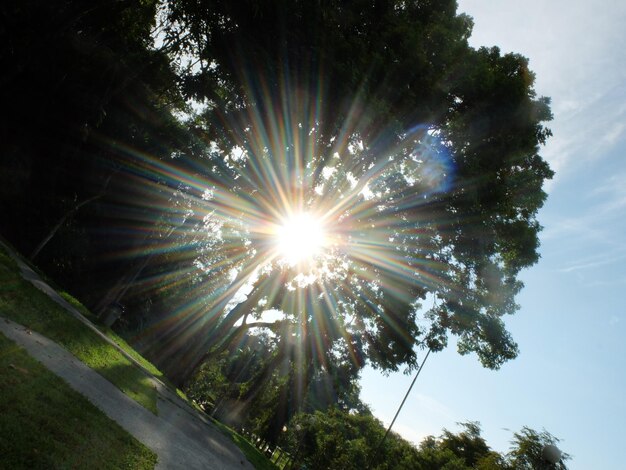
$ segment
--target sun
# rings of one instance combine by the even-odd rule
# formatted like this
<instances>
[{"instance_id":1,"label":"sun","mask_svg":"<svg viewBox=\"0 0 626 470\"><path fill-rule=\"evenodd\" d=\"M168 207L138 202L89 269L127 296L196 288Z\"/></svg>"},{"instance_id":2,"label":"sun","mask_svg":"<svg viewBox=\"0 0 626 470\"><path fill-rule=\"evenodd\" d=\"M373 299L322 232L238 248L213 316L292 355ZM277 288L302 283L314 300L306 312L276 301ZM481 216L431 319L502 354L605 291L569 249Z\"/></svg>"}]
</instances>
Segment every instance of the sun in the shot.
<instances>
[{"instance_id":1,"label":"sun","mask_svg":"<svg viewBox=\"0 0 626 470\"><path fill-rule=\"evenodd\" d=\"M284 220L276 227L275 240L278 257L289 264L293 265L314 260L323 250L327 243L327 234L323 223L321 219L309 213L304 212L302 213L294 214Z\"/></svg>"}]
</instances>

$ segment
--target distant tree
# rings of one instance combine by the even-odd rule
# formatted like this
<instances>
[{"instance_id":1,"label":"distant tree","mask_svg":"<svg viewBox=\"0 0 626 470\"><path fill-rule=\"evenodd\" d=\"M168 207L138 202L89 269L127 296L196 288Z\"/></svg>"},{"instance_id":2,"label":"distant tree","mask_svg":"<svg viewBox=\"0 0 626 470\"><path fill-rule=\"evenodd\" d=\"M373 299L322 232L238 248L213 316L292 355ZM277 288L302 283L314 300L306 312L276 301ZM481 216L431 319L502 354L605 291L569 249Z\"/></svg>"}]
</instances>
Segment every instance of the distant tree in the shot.
<instances>
[{"instance_id":1,"label":"distant tree","mask_svg":"<svg viewBox=\"0 0 626 470\"><path fill-rule=\"evenodd\" d=\"M542 447L559 441L546 432L538 433L526 427L514 435L512 451L505 455L492 450L481 435L478 422L461 423L463 430L455 434L445 429L440 437L427 436L417 447L392 432L389 440L380 445L385 429L381 422L367 412L349 413L332 410L325 412L295 415L280 443L294 458L296 467L304 465L308 468L349 469L362 469L463 470L567 469L563 462L570 457L565 453L560 463L555 466L548 463L541 456Z\"/></svg>"},{"instance_id":2,"label":"distant tree","mask_svg":"<svg viewBox=\"0 0 626 470\"><path fill-rule=\"evenodd\" d=\"M522 428L520 432L514 433L510 451L505 454L498 453L490 448L482 436L479 424L474 422L460 423L463 430L457 433L453 433L445 429L439 438L428 437L419 445L420 455L419 460L420 464L417 468L424 469L455 468L489 470L512 470L531 469L535 470L546 469L563 470L567 468L564 462L570 458L568 454L563 453L560 462L555 465L548 462L543 454L544 448L548 445L558 444L558 439L546 431L538 432L527 427Z\"/></svg>"},{"instance_id":3,"label":"distant tree","mask_svg":"<svg viewBox=\"0 0 626 470\"><path fill-rule=\"evenodd\" d=\"M447 430L444 431L441 437L441 447L449 449L456 455L462 457L466 465L473 467L481 460L490 453L489 447L482 437L479 424L474 422L460 423L464 429L460 433L454 434Z\"/></svg>"},{"instance_id":4,"label":"distant tree","mask_svg":"<svg viewBox=\"0 0 626 470\"><path fill-rule=\"evenodd\" d=\"M561 458L558 463L552 464L546 461L544 453L546 446L558 446L559 440L546 431L539 432L527 427L523 427L519 432L514 433L511 449L507 455L507 458L513 470L566 470L565 461L569 460L570 456L566 453L562 453Z\"/></svg>"},{"instance_id":5,"label":"distant tree","mask_svg":"<svg viewBox=\"0 0 626 470\"><path fill-rule=\"evenodd\" d=\"M491 450L482 436L479 424L474 422L460 423L463 430L455 434L445 429L439 438L429 436L421 442L419 448L420 452L418 460L419 464L418 468L426 470L433 470L441 468L460 469L507 469L505 459L496 452Z\"/></svg>"},{"instance_id":6,"label":"distant tree","mask_svg":"<svg viewBox=\"0 0 626 470\"><path fill-rule=\"evenodd\" d=\"M335 407L343 411L361 411L365 409L359 398L358 371L349 356L349 351L334 351L320 365L318 352L313 349L310 341L306 341L302 347L296 340L286 347L280 344L289 336L283 334L272 337L267 335L250 335L243 338L235 352L224 352L220 355L215 355L202 365L187 389L187 394L200 403L206 403L206 409L216 418L233 426L251 431L268 442L277 442L283 427L299 410L310 413Z\"/></svg>"},{"instance_id":7,"label":"distant tree","mask_svg":"<svg viewBox=\"0 0 626 470\"><path fill-rule=\"evenodd\" d=\"M283 439L283 445L292 455L295 467L338 469L378 469L382 470L403 469L407 470L416 468L418 452L415 447L394 433L385 442L383 449L376 449L385 433L385 429L381 422L368 412L352 413L331 409L326 412L296 415L290 423Z\"/></svg>"}]
</instances>

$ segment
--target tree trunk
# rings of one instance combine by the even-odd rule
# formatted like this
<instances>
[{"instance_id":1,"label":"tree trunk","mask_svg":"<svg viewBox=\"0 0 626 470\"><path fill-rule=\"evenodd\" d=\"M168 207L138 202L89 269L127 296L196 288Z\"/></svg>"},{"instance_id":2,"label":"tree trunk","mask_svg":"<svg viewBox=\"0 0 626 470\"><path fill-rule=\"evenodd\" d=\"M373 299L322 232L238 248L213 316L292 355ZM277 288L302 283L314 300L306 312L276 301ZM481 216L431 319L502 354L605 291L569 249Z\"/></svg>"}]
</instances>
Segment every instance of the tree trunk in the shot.
<instances>
[{"instance_id":1,"label":"tree trunk","mask_svg":"<svg viewBox=\"0 0 626 470\"><path fill-rule=\"evenodd\" d=\"M202 341L200 348L194 348L194 352L187 354L182 364L185 364L177 375L176 379L169 377L179 386L184 387L193 376L198 367L207 360L216 348L221 351L225 350L232 342L237 333L233 328L235 324L249 314L263 296L272 291L271 287L273 283L278 282L282 279L282 273L274 272L267 276L259 278L254 285L253 289L246 299L235 306L222 317L217 314L203 330L207 335L206 341ZM247 276L239 276L229 288L233 290L236 285L243 285L247 279ZM237 291L226 296L219 302L218 306L227 305ZM216 306L210 311L217 311Z\"/></svg>"}]
</instances>

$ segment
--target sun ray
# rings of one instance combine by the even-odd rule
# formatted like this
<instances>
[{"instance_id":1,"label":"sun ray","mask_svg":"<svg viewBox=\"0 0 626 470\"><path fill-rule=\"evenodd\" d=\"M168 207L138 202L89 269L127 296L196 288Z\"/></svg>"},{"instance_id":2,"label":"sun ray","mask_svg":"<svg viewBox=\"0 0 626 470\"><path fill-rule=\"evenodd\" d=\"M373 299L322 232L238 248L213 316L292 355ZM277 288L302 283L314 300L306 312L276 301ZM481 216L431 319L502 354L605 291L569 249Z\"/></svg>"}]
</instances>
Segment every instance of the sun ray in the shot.
<instances>
[{"instance_id":1,"label":"sun ray","mask_svg":"<svg viewBox=\"0 0 626 470\"><path fill-rule=\"evenodd\" d=\"M148 206L137 209L143 216L134 229L137 238L143 236L147 243L137 243L123 254L137 259L148 256L164 264L153 274L139 276L144 288L136 291L148 298L150 290L166 290L173 295L168 314L153 322L149 332L156 338L175 336L167 345L173 356L177 347L187 356L202 350L202 335L248 295L242 291L259 277L279 274L276 281L258 283L263 292L257 296L269 305L253 306L252 316L260 316L264 307L282 311L285 323L291 323L299 333L300 348L307 344L322 365L335 341L344 341L348 356L356 364L362 364L356 338L374 323L373 319L386 314L380 307L384 294L404 301L408 294L400 283L424 285L425 290L445 283L437 259L429 246L419 247L424 253L410 257L403 251L403 242L419 245L418 229L424 232L432 221L426 212L439 180L449 178L450 166L432 164L426 177L431 193L423 193L419 185L396 190L387 179L404 171L390 155L403 153L402 145L387 146L391 136L375 136L367 143L357 132L368 123L358 102L350 106L346 121L336 130L330 145L320 145L318 122L324 86L316 81L319 93L308 97L295 83L286 83L278 100L270 95L265 83L249 84L250 102L271 104L245 111L244 125L225 115L221 121L233 139L207 143L209 167L190 166L186 173L174 162L156 161L129 148L119 150L133 155L136 163L125 170L151 195L145 197L161 209L162 219L150 220L156 209ZM411 151L422 156L433 150L415 142ZM411 162L411 177L417 182L421 160ZM356 317L359 308L364 318L361 323L345 320ZM394 326L394 318L383 318L382 322ZM240 149L235 158L230 155L235 145ZM191 346L192 341L200 341L200 346Z\"/></svg>"},{"instance_id":2,"label":"sun ray","mask_svg":"<svg viewBox=\"0 0 626 470\"><path fill-rule=\"evenodd\" d=\"M290 265L307 264L320 254L327 244L325 229L320 219L311 213L303 212L292 214L284 219L275 229L275 240L278 257Z\"/></svg>"}]
</instances>

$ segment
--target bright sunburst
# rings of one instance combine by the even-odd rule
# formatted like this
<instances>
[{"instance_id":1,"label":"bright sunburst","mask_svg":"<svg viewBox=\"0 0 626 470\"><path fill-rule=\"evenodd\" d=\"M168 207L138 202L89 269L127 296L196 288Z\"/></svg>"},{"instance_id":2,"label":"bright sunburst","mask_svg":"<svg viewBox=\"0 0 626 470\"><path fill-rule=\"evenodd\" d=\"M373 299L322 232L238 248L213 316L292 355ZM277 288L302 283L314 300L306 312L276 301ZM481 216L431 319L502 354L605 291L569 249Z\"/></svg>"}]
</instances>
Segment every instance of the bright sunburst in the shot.
<instances>
[{"instance_id":1,"label":"bright sunburst","mask_svg":"<svg viewBox=\"0 0 626 470\"><path fill-rule=\"evenodd\" d=\"M451 168L446 149L425 126L414 126L398 144L388 145L384 128L379 139L371 139L379 148L374 152L360 136L358 117L349 115L342 131L331 137L321 134L313 104L322 100L286 89L281 102L266 113L252 114L240 125L228 121L229 134L237 136L235 151L230 142L210 142L207 160L212 166L197 173L180 171L174 162L156 160L147 155L133 153L148 174L140 182L144 191L150 191L150 201L161 206L164 216L154 225L158 231L145 256L170 263L146 280L142 289L172 292L169 302L177 308L151 328L160 336L169 338L168 354L184 354L184 362L192 365L206 354L207 347L246 341L247 335L232 336L234 331L254 330L266 334L298 339L302 353L306 352L319 365L334 361L328 351L344 351L355 365L362 363L359 341L384 329L396 331L399 338L407 337L391 309L383 310L383 304L412 306L419 289L433 290L446 280L439 276L441 264L430 236L433 225L441 223L427 213L432 196L445 191ZM275 96L253 95L249 101L273 103ZM262 316L268 311L281 313L281 320L271 321Z\"/></svg>"},{"instance_id":2,"label":"bright sunburst","mask_svg":"<svg viewBox=\"0 0 626 470\"><path fill-rule=\"evenodd\" d=\"M324 225L320 219L312 214L304 212L292 215L284 220L276 229L275 238L276 247L278 254L278 258L292 265L311 261L321 253L327 242L327 237Z\"/></svg>"}]
</instances>

